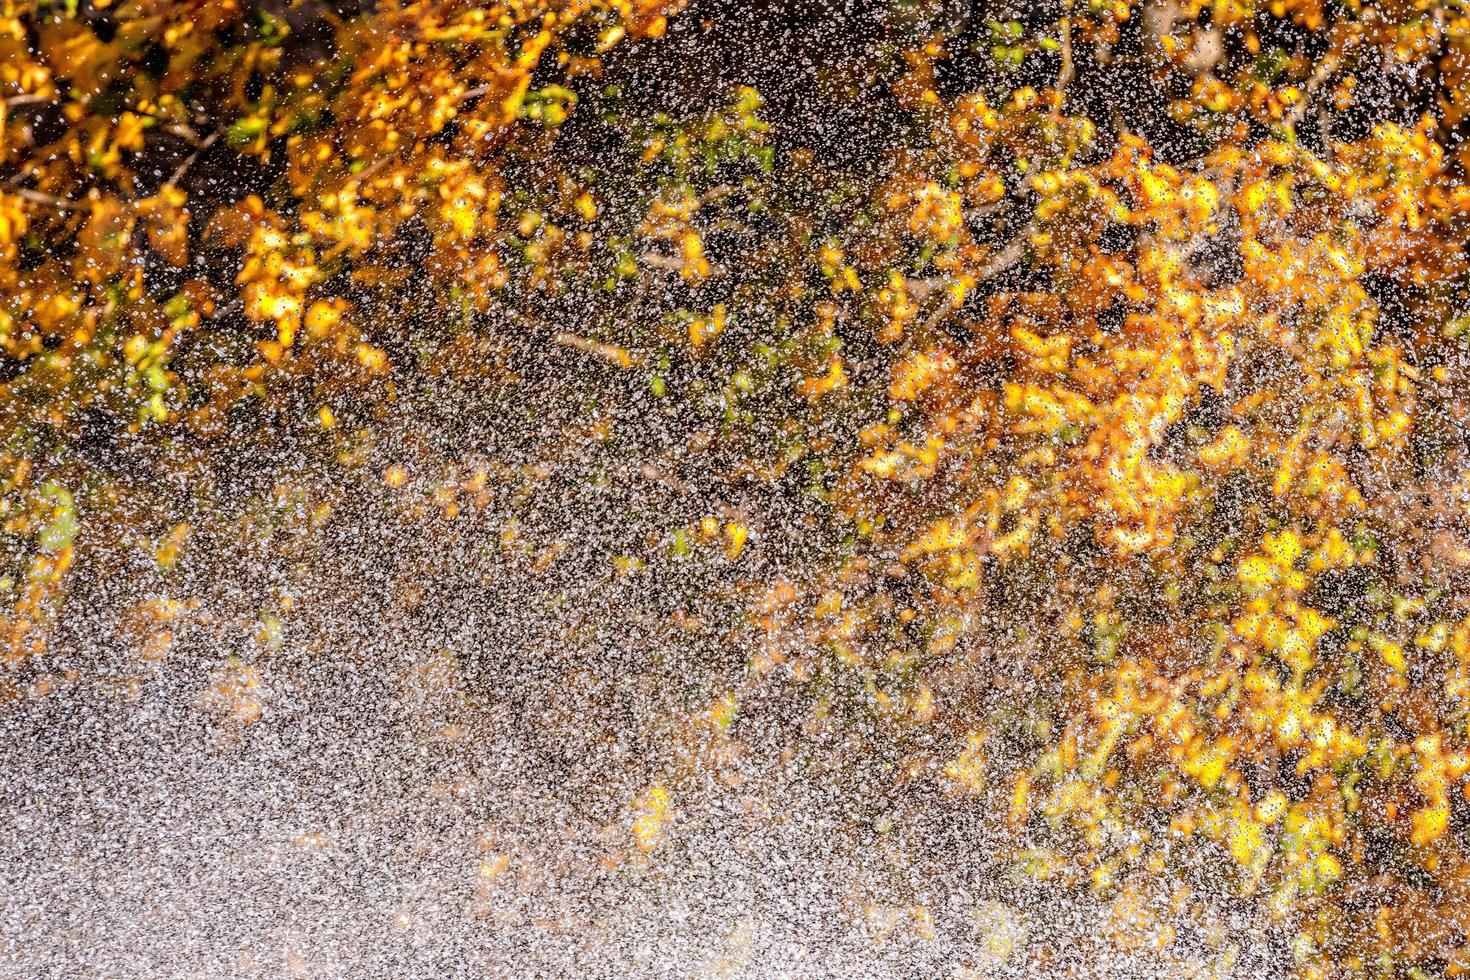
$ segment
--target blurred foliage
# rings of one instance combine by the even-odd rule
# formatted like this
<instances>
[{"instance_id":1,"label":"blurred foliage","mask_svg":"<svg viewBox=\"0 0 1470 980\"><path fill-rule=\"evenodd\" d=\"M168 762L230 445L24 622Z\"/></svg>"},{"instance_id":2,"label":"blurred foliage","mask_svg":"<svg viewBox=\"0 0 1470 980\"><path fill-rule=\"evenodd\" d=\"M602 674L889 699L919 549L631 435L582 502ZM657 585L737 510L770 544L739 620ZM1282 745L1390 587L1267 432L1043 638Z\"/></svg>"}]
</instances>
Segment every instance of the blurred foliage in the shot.
<instances>
[{"instance_id":1,"label":"blurred foliage","mask_svg":"<svg viewBox=\"0 0 1470 980\"><path fill-rule=\"evenodd\" d=\"M638 420L585 417L585 437L626 449L639 472L697 497L692 519L620 543L605 572L624 580L704 554L738 578L748 661L676 725L697 768L737 753L742 701L774 687L811 704L818 725L865 724L904 751L907 778L934 778L1009 822L1016 868L1111 900L1116 943L1168 946L1194 889L1228 888L1278 922L1301 976L1459 974L1470 967L1470 534L1466 358L1470 10L1457 0L1158 0L880 5L881 40L829 38L829 60L877 81L826 92L832 107L768 105L755 87L719 88L686 105L622 90L617 51L654 52L682 3L655 0L376 3L5 2L0 28L0 497L4 656L16 678L36 666L67 609L75 557L119 563L129 535L145 537L161 575L188 561L199 460L249 455L271 440L298 440L326 467L377 463L407 512L472 522L495 484L535 486L535 467L468 468L428 489L373 441L407 388L522 375L525 412L566 385L633 399L672 436L663 461L639 460ZM652 852L675 830L681 762L629 803L636 851ZM262 712L256 668L228 664L205 697L246 723ZM849 120L854 100L864 115L855 153L785 135L818 110ZM163 657L188 601L160 598L134 612L139 648ZM528 522L498 531L501 551L552 567L567 545ZM280 487L257 519L321 524L330 508ZM272 612L261 614L262 643L280 642Z\"/></svg>"}]
</instances>

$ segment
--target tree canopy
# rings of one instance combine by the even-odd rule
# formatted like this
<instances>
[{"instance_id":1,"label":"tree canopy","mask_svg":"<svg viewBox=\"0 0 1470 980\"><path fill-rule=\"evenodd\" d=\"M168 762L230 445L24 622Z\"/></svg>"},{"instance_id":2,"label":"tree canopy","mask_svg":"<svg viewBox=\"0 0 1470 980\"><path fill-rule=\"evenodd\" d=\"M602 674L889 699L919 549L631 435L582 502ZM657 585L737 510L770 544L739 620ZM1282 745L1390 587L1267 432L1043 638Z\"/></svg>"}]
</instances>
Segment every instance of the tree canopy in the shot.
<instances>
[{"instance_id":1,"label":"tree canopy","mask_svg":"<svg viewBox=\"0 0 1470 980\"><path fill-rule=\"evenodd\" d=\"M16 699L87 681L88 626L109 609L140 661L170 658L175 637L232 602L247 610L254 652L217 664L204 703L242 727L257 717L289 597L231 594L216 571L222 550L352 549L343 527L420 525L479 544L463 582L515 561L536 581L624 584L662 629L718 619L719 638L692 661L649 666L680 676L649 716L676 744L626 800L626 847L656 857L685 782L726 767L756 735L755 708L855 732L898 761L899 781L940 785L947 805L995 814L1016 869L1109 904L1112 942L1167 948L1202 892L1224 890L1274 924L1299 975L1457 975L1470 968L1470 361L1469 8L1459 0L1099 0L725 4L651 0L300 0L5 0L0 19L0 584L6 687ZM615 511L570 486L645 487L643 504ZM720 30L754 10L784 20L780 39Z\"/></svg>"}]
</instances>

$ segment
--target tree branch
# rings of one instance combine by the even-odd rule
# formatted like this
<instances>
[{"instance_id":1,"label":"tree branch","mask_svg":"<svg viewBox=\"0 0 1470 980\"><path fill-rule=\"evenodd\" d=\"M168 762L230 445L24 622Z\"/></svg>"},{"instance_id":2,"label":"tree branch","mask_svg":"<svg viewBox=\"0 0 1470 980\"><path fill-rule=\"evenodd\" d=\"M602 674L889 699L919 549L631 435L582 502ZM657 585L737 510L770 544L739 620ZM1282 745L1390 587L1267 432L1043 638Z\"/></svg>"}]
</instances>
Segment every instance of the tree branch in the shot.
<instances>
[{"instance_id":1,"label":"tree branch","mask_svg":"<svg viewBox=\"0 0 1470 980\"><path fill-rule=\"evenodd\" d=\"M194 150L184 159L165 183L163 188L171 188L177 185L178 181L182 178L198 159L202 153L215 143L219 135L219 130L216 130L198 142Z\"/></svg>"},{"instance_id":2,"label":"tree branch","mask_svg":"<svg viewBox=\"0 0 1470 980\"><path fill-rule=\"evenodd\" d=\"M623 348L566 332L558 332L552 338L555 343L583 353L593 354L615 364L623 369L631 368L634 362L628 351Z\"/></svg>"},{"instance_id":3,"label":"tree branch","mask_svg":"<svg viewBox=\"0 0 1470 980\"><path fill-rule=\"evenodd\" d=\"M28 93L4 98L4 104L7 108L52 103L58 100L53 96L48 96L37 93Z\"/></svg>"},{"instance_id":4,"label":"tree branch","mask_svg":"<svg viewBox=\"0 0 1470 980\"><path fill-rule=\"evenodd\" d=\"M455 106L487 94L491 91L491 86L487 85L482 85L466 90L458 95L451 100Z\"/></svg>"},{"instance_id":5,"label":"tree branch","mask_svg":"<svg viewBox=\"0 0 1470 980\"><path fill-rule=\"evenodd\" d=\"M974 274L976 283L983 282L1001 274L1017 265L1025 257L1030 239L1035 230L1034 222L1024 227L1019 234ZM923 324L924 331L929 331L957 308L950 302L944 301L927 317ZM941 281L946 286L954 282L953 278Z\"/></svg>"},{"instance_id":6,"label":"tree branch","mask_svg":"<svg viewBox=\"0 0 1470 980\"><path fill-rule=\"evenodd\" d=\"M1341 59L1335 55L1328 55L1319 62L1315 70L1303 86L1302 97L1292 109L1284 121L1287 131L1295 136L1297 126L1304 117L1316 94L1340 65ZM1323 151L1328 148L1324 144Z\"/></svg>"},{"instance_id":7,"label":"tree branch","mask_svg":"<svg viewBox=\"0 0 1470 980\"><path fill-rule=\"evenodd\" d=\"M639 260L649 267L668 271L681 272L685 267L685 262L681 257L665 255L651 251L640 253ZM724 276L727 271L722 265L711 264L708 278L716 278Z\"/></svg>"},{"instance_id":8,"label":"tree branch","mask_svg":"<svg viewBox=\"0 0 1470 980\"><path fill-rule=\"evenodd\" d=\"M27 201L55 209L63 212L77 210L80 205L76 202L29 189L21 188L9 192Z\"/></svg>"},{"instance_id":9,"label":"tree branch","mask_svg":"<svg viewBox=\"0 0 1470 980\"><path fill-rule=\"evenodd\" d=\"M1055 85L1055 94L1052 115L1054 120L1061 117L1067 87L1075 78L1075 67L1073 53L1071 22L1070 17L1064 17L1060 21L1061 34L1060 41L1061 65Z\"/></svg>"}]
</instances>

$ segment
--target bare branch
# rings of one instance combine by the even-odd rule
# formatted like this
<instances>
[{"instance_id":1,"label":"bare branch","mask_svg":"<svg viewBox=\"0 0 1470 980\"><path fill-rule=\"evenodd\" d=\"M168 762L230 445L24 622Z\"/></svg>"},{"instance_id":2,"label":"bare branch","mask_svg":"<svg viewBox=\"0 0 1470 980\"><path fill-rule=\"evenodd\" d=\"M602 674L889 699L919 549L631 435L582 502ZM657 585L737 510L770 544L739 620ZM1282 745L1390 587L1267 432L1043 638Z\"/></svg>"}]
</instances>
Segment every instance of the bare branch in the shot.
<instances>
[{"instance_id":1,"label":"bare branch","mask_svg":"<svg viewBox=\"0 0 1470 980\"><path fill-rule=\"evenodd\" d=\"M57 101L56 96L49 96L36 93L28 93L9 97L4 100L4 105L8 108L53 103Z\"/></svg>"},{"instance_id":2,"label":"bare branch","mask_svg":"<svg viewBox=\"0 0 1470 980\"><path fill-rule=\"evenodd\" d=\"M398 157L400 150L393 150L364 167L361 171L351 175L351 179L359 185L363 183L372 175L381 169L390 162Z\"/></svg>"},{"instance_id":3,"label":"bare branch","mask_svg":"<svg viewBox=\"0 0 1470 980\"><path fill-rule=\"evenodd\" d=\"M909 296L915 301L922 303L937 292L947 287L953 281L948 277L941 276L922 279L905 278L904 284Z\"/></svg>"},{"instance_id":4,"label":"bare branch","mask_svg":"<svg viewBox=\"0 0 1470 980\"><path fill-rule=\"evenodd\" d=\"M565 332L558 332L552 338L555 343L581 352L595 355L611 362L624 369L632 368L634 362L628 351L622 347L597 341L578 335Z\"/></svg>"},{"instance_id":5,"label":"bare branch","mask_svg":"<svg viewBox=\"0 0 1470 980\"><path fill-rule=\"evenodd\" d=\"M1059 118L1062 112L1067 87L1075 78L1075 68L1073 54L1071 23L1070 17L1063 17L1060 22L1061 33L1060 42L1061 65L1055 85L1055 94L1052 114L1054 119Z\"/></svg>"},{"instance_id":6,"label":"bare branch","mask_svg":"<svg viewBox=\"0 0 1470 980\"><path fill-rule=\"evenodd\" d=\"M199 142L194 150L183 160L163 186L168 189L176 186L178 182L194 164L202 153L215 143L219 135L219 130L216 130Z\"/></svg>"},{"instance_id":7,"label":"bare branch","mask_svg":"<svg viewBox=\"0 0 1470 980\"><path fill-rule=\"evenodd\" d=\"M196 129L186 123L181 122L169 126L166 131L182 139L192 146L198 146L201 139Z\"/></svg>"},{"instance_id":8,"label":"bare branch","mask_svg":"<svg viewBox=\"0 0 1470 980\"><path fill-rule=\"evenodd\" d=\"M467 90L452 99L452 103L456 105L475 99L487 94L491 91L491 86L487 85L482 85Z\"/></svg>"},{"instance_id":9,"label":"bare branch","mask_svg":"<svg viewBox=\"0 0 1470 980\"><path fill-rule=\"evenodd\" d=\"M977 283L993 278L1012 268L1024 259L1031 237L1035 230L1035 224L1029 224L1002 249L993 255L987 263L973 274ZM924 322L923 328L926 332L934 327L957 308L946 300L936 307ZM953 279L941 280L941 285L947 286L953 283Z\"/></svg>"},{"instance_id":10,"label":"bare branch","mask_svg":"<svg viewBox=\"0 0 1470 980\"><path fill-rule=\"evenodd\" d=\"M684 266L683 260L676 256L668 256L653 252L645 252L640 254L640 260L646 265L653 268L675 271L681 270Z\"/></svg>"},{"instance_id":11,"label":"bare branch","mask_svg":"<svg viewBox=\"0 0 1470 980\"><path fill-rule=\"evenodd\" d=\"M763 532L765 522L744 508L733 505L717 498L711 501L708 490L702 491L674 474L672 465L661 466L647 461L633 470L637 476L681 496L687 497L701 506L711 510L722 519L740 521L759 533Z\"/></svg>"},{"instance_id":12,"label":"bare branch","mask_svg":"<svg viewBox=\"0 0 1470 980\"><path fill-rule=\"evenodd\" d=\"M1294 135L1297 127L1318 92L1340 65L1341 59L1335 55L1329 55L1321 60L1303 87L1301 98L1294 106L1284 121L1287 131Z\"/></svg>"},{"instance_id":13,"label":"bare branch","mask_svg":"<svg viewBox=\"0 0 1470 980\"><path fill-rule=\"evenodd\" d=\"M965 211L963 216L967 224L974 224L984 220L999 212L1006 206L1011 203L1011 198L1004 196L998 200L986 205L978 206Z\"/></svg>"},{"instance_id":14,"label":"bare branch","mask_svg":"<svg viewBox=\"0 0 1470 980\"><path fill-rule=\"evenodd\" d=\"M1035 224L1028 224L1007 246L991 258L976 275L977 281L985 281L1010 269L1021 261L1035 231Z\"/></svg>"},{"instance_id":15,"label":"bare branch","mask_svg":"<svg viewBox=\"0 0 1470 980\"><path fill-rule=\"evenodd\" d=\"M78 209L80 205L76 202L29 189L22 188L9 192L25 200L64 212Z\"/></svg>"},{"instance_id":16,"label":"bare branch","mask_svg":"<svg viewBox=\"0 0 1470 980\"><path fill-rule=\"evenodd\" d=\"M681 272L685 267L685 261L677 256L664 255L650 251L639 254L640 261L649 267L669 271ZM717 265L711 265L708 278L716 278L725 275L727 270L723 266Z\"/></svg>"},{"instance_id":17,"label":"bare branch","mask_svg":"<svg viewBox=\"0 0 1470 980\"><path fill-rule=\"evenodd\" d=\"M743 189L738 186L729 184L721 184L710 189L698 198L696 207L701 207L720 199L737 193Z\"/></svg>"}]
</instances>

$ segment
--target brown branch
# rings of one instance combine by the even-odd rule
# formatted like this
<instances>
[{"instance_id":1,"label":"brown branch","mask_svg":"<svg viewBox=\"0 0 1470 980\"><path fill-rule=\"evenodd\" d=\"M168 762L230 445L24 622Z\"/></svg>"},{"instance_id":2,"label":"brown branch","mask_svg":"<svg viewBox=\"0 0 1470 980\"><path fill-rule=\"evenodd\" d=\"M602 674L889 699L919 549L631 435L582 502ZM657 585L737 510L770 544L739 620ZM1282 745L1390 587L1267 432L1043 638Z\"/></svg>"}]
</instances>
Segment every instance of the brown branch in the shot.
<instances>
[{"instance_id":1,"label":"brown branch","mask_svg":"<svg viewBox=\"0 0 1470 980\"><path fill-rule=\"evenodd\" d=\"M350 175L350 179L360 185L369 177L393 160L397 158L401 150L393 150L364 167L361 171Z\"/></svg>"},{"instance_id":2,"label":"brown branch","mask_svg":"<svg viewBox=\"0 0 1470 980\"><path fill-rule=\"evenodd\" d=\"M219 130L216 130L199 142L193 151L179 165L163 186L165 189L174 187L193 165L203 152L215 143L219 135Z\"/></svg>"},{"instance_id":3,"label":"brown branch","mask_svg":"<svg viewBox=\"0 0 1470 980\"><path fill-rule=\"evenodd\" d=\"M965 211L963 216L967 224L975 224L992 216L1000 211L1011 202L1011 198L1006 195L1001 198L989 204L978 206Z\"/></svg>"},{"instance_id":4,"label":"brown branch","mask_svg":"<svg viewBox=\"0 0 1470 980\"><path fill-rule=\"evenodd\" d=\"M688 483L662 470L651 463L645 463L636 470L637 474L645 479L670 489L678 493L692 495L695 490Z\"/></svg>"},{"instance_id":5,"label":"brown branch","mask_svg":"<svg viewBox=\"0 0 1470 980\"><path fill-rule=\"evenodd\" d=\"M1073 54L1071 23L1070 17L1063 17L1060 22L1061 31L1060 42L1061 65L1054 88L1055 94L1052 115L1053 119L1059 119L1061 115L1067 87L1074 80L1076 75Z\"/></svg>"},{"instance_id":6,"label":"brown branch","mask_svg":"<svg viewBox=\"0 0 1470 980\"><path fill-rule=\"evenodd\" d=\"M702 207L708 204L739 192L743 189L739 186L727 184L720 184L707 191L697 199L696 208Z\"/></svg>"},{"instance_id":7,"label":"brown branch","mask_svg":"<svg viewBox=\"0 0 1470 980\"><path fill-rule=\"evenodd\" d=\"M1284 121L1287 131L1295 136L1296 128L1305 115L1316 94L1340 65L1341 59L1335 55L1328 55L1319 62L1316 69L1304 85L1301 98ZM1328 148L1324 145L1324 152Z\"/></svg>"},{"instance_id":8,"label":"brown branch","mask_svg":"<svg viewBox=\"0 0 1470 980\"><path fill-rule=\"evenodd\" d=\"M613 363L624 369L632 368L634 362L628 351L623 348L566 332L558 332L552 338L555 343L581 352L595 355Z\"/></svg>"},{"instance_id":9,"label":"brown branch","mask_svg":"<svg viewBox=\"0 0 1470 980\"><path fill-rule=\"evenodd\" d=\"M640 261L652 268L680 272L685 268L685 262L681 257L664 255L650 251L639 254ZM711 264L708 278L716 278L724 276L727 271L723 266Z\"/></svg>"},{"instance_id":10,"label":"brown branch","mask_svg":"<svg viewBox=\"0 0 1470 980\"><path fill-rule=\"evenodd\" d=\"M676 256L668 256L653 252L645 252L640 255L640 261L653 268L675 271L681 270L684 266L683 260Z\"/></svg>"},{"instance_id":11,"label":"brown branch","mask_svg":"<svg viewBox=\"0 0 1470 980\"><path fill-rule=\"evenodd\" d=\"M10 192L16 196L28 201L55 209L63 212L77 210L80 205L76 202L29 189L21 188Z\"/></svg>"},{"instance_id":12,"label":"brown branch","mask_svg":"<svg viewBox=\"0 0 1470 980\"><path fill-rule=\"evenodd\" d=\"M7 108L52 103L58 100L53 96L48 96L37 93L28 93L9 97L4 100L4 104Z\"/></svg>"},{"instance_id":13,"label":"brown branch","mask_svg":"<svg viewBox=\"0 0 1470 980\"><path fill-rule=\"evenodd\" d=\"M923 279L906 278L904 284L907 291L912 299L921 303L937 292L947 287L952 281L949 277L940 276Z\"/></svg>"},{"instance_id":14,"label":"brown branch","mask_svg":"<svg viewBox=\"0 0 1470 980\"><path fill-rule=\"evenodd\" d=\"M983 282L1003 273L1018 264L1025 256L1031 237L1035 230L1035 224L1028 224L1018 235L974 274L976 283ZM922 329L926 332L930 330L956 309L952 303L944 301L924 321ZM945 285L951 284L954 280L946 280Z\"/></svg>"},{"instance_id":15,"label":"brown branch","mask_svg":"<svg viewBox=\"0 0 1470 980\"><path fill-rule=\"evenodd\" d=\"M1202 231L1188 239L1173 246L1173 254L1183 265L1189 265L1203 248L1220 235L1228 233L1238 220L1233 197L1237 183L1236 177L1229 177L1219 181L1216 185L1216 190L1222 206L1216 216L1214 232Z\"/></svg>"},{"instance_id":16,"label":"brown branch","mask_svg":"<svg viewBox=\"0 0 1470 980\"><path fill-rule=\"evenodd\" d=\"M37 176L42 172L42 165L38 163L34 163L26 167L21 168L7 177L4 182L7 185L12 185Z\"/></svg>"},{"instance_id":17,"label":"brown branch","mask_svg":"<svg viewBox=\"0 0 1470 980\"><path fill-rule=\"evenodd\" d=\"M167 127L166 131L182 139L191 146L198 146L200 142L200 138L196 129L186 123L177 123Z\"/></svg>"},{"instance_id":18,"label":"brown branch","mask_svg":"<svg viewBox=\"0 0 1470 980\"><path fill-rule=\"evenodd\" d=\"M451 100L455 106L487 94L493 89L488 85L482 85L467 90L456 96Z\"/></svg>"}]
</instances>

